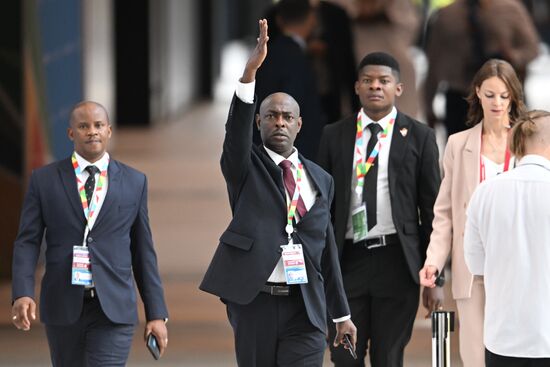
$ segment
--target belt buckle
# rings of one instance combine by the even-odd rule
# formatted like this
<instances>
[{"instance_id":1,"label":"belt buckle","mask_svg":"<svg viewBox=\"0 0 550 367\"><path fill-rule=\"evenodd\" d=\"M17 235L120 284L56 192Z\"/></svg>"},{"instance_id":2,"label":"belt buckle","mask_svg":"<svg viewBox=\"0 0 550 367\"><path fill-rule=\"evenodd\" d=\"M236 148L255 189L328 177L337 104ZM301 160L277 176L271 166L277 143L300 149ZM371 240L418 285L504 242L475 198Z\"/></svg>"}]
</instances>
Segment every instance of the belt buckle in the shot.
<instances>
[{"instance_id":1,"label":"belt buckle","mask_svg":"<svg viewBox=\"0 0 550 367\"><path fill-rule=\"evenodd\" d=\"M271 286L271 295L278 296L288 296L290 293L290 287L288 286Z\"/></svg>"},{"instance_id":2,"label":"belt buckle","mask_svg":"<svg viewBox=\"0 0 550 367\"><path fill-rule=\"evenodd\" d=\"M366 248L369 250L380 247L384 247L388 244L386 244L386 239L384 235L380 236L378 236L378 238L379 242L371 245L367 245Z\"/></svg>"}]
</instances>

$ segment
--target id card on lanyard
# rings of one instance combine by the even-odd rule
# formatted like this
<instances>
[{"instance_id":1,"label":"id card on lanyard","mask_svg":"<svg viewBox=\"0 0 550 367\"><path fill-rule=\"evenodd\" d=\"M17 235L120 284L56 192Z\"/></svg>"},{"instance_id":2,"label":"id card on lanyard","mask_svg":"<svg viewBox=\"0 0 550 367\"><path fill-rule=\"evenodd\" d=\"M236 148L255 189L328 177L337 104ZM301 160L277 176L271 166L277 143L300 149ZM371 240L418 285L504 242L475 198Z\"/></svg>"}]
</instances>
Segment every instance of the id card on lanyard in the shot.
<instances>
[{"instance_id":1,"label":"id card on lanyard","mask_svg":"<svg viewBox=\"0 0 550 367\"><path fill-rule=\"evenodd\" d=\"M97 213L98 193L104 189L107 176L108 159L100 169L99 179L94 189L90 205L88 206L84 184L79 178L82 171L77 160L74 152L71 159L77 180L77 184L82 205L86 221L85 231L83 237L82 245L77 245L73 246L73 258L71 276L71 284L76 285L82 285L88 287L94 287L91 269L90 255L86 240L90 229L89 224L91 220Z\"/></svg>"},{"instance_id":2,"label":"id card on lanyard","mask_svg":"<svg viewBox=\"0 0 550 367\"><path fill-rule=\"evenodd\" d=\"M368 158L365 161L366 149L363 149L364 141L362 118L363 110L360 110L357 116L356 128L355 155L355 171L357 182L354 190L359 199L360 204L352 210L353 241L355 243L366 239L368 234L368 220L367 216L366 203L362 201L364 186L365 176L373 165L381 149L383 140L392 132L395 121L395 116L391 118L388 124L378 137L378 141Z\"/></svg>"},{"instance_id":3,"label":"id card on lanyard","mask_svg":"<svg viewBox=\"0 0 550 367\"><path fill-rule=\"evenodd\" d=\"M288 244L281 246L282 251L281 255L282 257L286 282L288 284L304 284L308 283L307 273L305 263L302 244L293 244L291 235L294 230L293 222L295 218L300 192L300 185L303 175L303 164L298 160L297 174L296 187L288 209L287 224L285 228L288 238Z\"/></svg>"}]
</instances>

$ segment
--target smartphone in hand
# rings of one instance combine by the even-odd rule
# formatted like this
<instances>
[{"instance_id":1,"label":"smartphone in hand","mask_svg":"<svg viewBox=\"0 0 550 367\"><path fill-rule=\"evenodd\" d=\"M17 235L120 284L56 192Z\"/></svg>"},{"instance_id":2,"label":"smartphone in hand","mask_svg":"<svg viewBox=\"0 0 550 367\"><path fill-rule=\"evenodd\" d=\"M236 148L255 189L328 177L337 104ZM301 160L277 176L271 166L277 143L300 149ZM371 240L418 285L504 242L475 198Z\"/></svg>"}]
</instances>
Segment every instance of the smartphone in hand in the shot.
<instances>
[{"instance_id":1,"label":"smartphone in hand","mask_svg":"<svg viewBox=\"0 0 550 367\"><path fill-rule=\"evenodd\" d=\"M157 360L160 358L160 351L156 337L151 333L150 333L147 338L146 344L154 359Z\"/></svg>"},{"instance_id":2,"label":"smartphone in hand","mask_svg":"<svg viewBox=\"0 0 550 367\"><path fill-rule=\"evenodd\" d=\"M353 358L353 359L357 359L357 357L354 346L352 344L350 338L348 334L345 334L344 337L344 341L346 346L350 353Z\"/></svg>"}]
</instances>

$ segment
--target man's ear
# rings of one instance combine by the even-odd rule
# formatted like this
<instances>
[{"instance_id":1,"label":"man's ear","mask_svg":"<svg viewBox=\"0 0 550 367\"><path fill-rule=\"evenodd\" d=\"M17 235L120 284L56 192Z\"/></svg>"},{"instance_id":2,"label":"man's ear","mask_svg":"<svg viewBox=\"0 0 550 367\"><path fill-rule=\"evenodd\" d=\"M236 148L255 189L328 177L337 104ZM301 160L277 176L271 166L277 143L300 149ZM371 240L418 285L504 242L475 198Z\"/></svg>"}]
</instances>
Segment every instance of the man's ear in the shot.
<instances>
[{"instance_id":1,"label":"man's ear","mask_svg":"<svg viewBox=\"0 0 550 367\"><path fill-rule=\"evenodd\" d=\"M256 114L255 119L257 129L260 130L260 115L258 114Z\"/></svg>"},{"instance_id":2,"label":"man's ear","mask_svg":"<svg viewBox=\"0 0 550 367\"><path fill-rule=\"evenodd\" d=\"M69 139L72 141L74 141L73 131L71 127L70 126L67 130L67 134Z\"/></svg>"},{"instance_id":3,"label":"man's ear","mask_svg":"<svg viewBox=\"0 0 550 367\"><path fill-rule=\"evenodd\" d=\"M397 83L396 88L396 96L399 97L402 95L404 88L404 87L403 83L399 83L401 82Z\"/></svg>"}]
</instances>

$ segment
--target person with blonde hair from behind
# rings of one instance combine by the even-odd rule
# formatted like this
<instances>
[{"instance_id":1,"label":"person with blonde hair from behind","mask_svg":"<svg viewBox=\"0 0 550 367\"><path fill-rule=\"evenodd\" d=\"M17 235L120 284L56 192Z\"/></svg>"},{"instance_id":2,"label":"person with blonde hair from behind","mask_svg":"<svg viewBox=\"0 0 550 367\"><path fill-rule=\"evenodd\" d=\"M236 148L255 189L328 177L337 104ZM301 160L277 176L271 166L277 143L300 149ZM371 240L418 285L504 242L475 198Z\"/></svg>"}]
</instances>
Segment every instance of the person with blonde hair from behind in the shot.
<instances>
[{"instance_id":1,"label":"person with blonde hair from behind","mask_svg":"<svg viewBox=\"0 0 550 367\"><path fill-rule=\"evenodd\" d=\"M434 208L433 228L423 269L419 272L421 284L427 287L434 287L435 278L443 269L450 254L452 263L452 293L457 305L459 320L460 355L465 367L484 367L483 331L484 293L483 279L472 275L466 267L463 250L463 236L466 207L474 190L478 184L513 167L514 159L507 148L507 142L510 126L525 110L521 84L513 68L508 62L497 59L490 59L478 70L472 82L468 98L469 108L467 125L474 126L462 132L451 135L446 146L443 163L444 176ZM438 305L425 298L423 304L431 311Z\"/></svg>"},{"instance_id":2,"label":"person with blonde hair from behind","mask_svg":"<svg viewBox=\"0 0 550 367\"><path fill-rule=\"evenodd\" d=\"M486 299L484 327L485 360L486 367L541 367L550 365L550 317L547 308L550 303L550 275L547 270L550 259L550 194L550 111L532 111L518 122L512 131L511 150L519 161L515 169L479 185L472 197L468 208L464 242L464 252L466 263L472 274L484 277Z\"/></svg>"}]
</instances>

